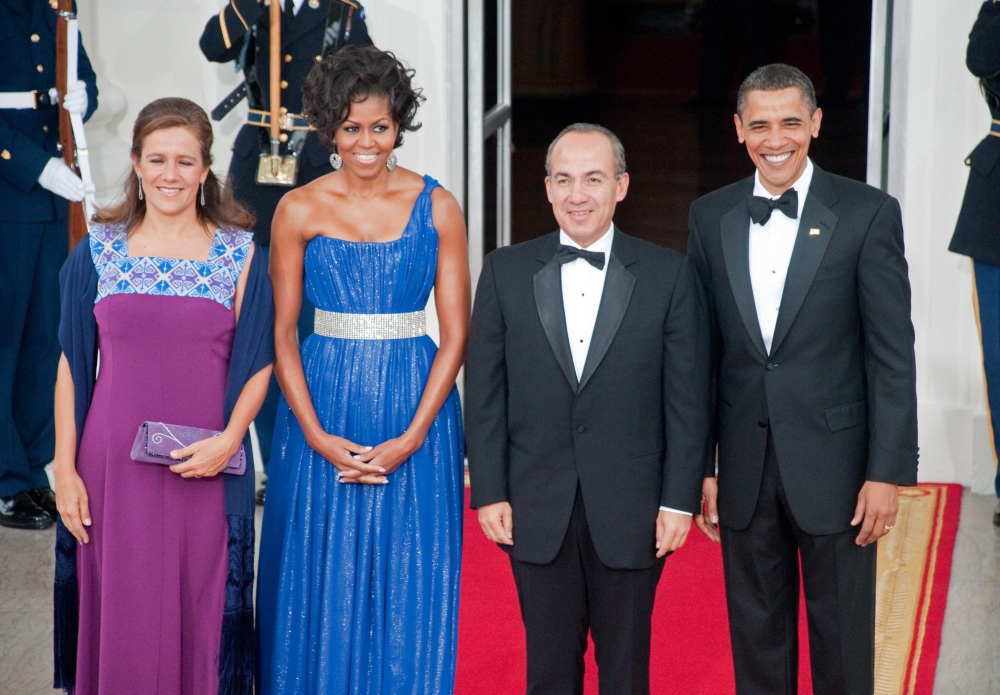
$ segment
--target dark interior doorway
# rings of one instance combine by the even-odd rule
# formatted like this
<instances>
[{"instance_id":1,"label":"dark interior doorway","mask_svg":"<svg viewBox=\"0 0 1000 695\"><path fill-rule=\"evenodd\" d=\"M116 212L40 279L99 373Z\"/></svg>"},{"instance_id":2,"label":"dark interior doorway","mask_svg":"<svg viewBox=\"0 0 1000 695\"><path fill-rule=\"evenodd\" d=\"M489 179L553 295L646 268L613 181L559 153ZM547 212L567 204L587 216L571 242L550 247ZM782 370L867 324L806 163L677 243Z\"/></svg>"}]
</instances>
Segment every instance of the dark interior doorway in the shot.
<instances>
[{"instance_id":1,"label":"dark interior doorway","mask_svg":"<svg viewBox=\"0 0 1000 695\"><path fill-rule=\"evenodd\" d=\"M615 220L625 232L683 252L686 248L688 207L696 197L754 172L744 149L738 143L732 121L738 84L754 67L771 62L786 62L800 68L815 82L824 116L821 134L810 150L815 163L828 171L864 181L866 172L868 77L872 0L513 0L513 32L512 242L526 241L556 229L543 186L545 151L550 141L565 126L576 121L598 122L614 131L624 143L631 180L629 196L619 206Z\"/></svg>"}]
</instances>

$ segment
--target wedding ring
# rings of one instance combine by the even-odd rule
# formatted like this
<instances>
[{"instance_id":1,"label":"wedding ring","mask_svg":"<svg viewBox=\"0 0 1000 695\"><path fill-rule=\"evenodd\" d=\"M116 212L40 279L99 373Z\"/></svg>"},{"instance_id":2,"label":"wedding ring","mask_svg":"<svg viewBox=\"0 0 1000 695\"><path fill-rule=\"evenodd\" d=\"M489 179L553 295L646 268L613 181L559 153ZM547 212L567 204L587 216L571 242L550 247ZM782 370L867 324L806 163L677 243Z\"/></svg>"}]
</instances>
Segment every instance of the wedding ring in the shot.
<instances>
[{"instance_id":1,"label":"wedding ring","mask_svg":"<svg viewBox=\"0 0 1000 695\"><path fill-rule=\"evenodd\" d=\"M895 526L893 525L884 525L884 527L883 527L885 531L889 531Z\"/></svg>"}]
</instances>

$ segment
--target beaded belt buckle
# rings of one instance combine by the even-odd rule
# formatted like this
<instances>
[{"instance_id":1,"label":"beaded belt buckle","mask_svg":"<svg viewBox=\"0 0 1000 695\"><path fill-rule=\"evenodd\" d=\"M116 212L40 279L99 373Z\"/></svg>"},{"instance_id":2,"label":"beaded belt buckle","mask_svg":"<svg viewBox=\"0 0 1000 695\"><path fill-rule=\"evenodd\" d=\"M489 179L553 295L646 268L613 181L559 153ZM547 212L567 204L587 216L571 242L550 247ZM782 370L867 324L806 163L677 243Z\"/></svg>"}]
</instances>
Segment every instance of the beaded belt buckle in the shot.
<instances>
[{"instance_id":1,"label":"beaded belt buckle","mask_svg":"<svg viewBox=\"0 0 1000 695\"><path fill-rule=\"evenodd\" d=\"M384 340L414 338L426 335L426 315L424 310L414 312L387 314L359 314L332 312L316 309L314 323L314 333L325 337L355 340Z\"/></svg>"}]
</instances>

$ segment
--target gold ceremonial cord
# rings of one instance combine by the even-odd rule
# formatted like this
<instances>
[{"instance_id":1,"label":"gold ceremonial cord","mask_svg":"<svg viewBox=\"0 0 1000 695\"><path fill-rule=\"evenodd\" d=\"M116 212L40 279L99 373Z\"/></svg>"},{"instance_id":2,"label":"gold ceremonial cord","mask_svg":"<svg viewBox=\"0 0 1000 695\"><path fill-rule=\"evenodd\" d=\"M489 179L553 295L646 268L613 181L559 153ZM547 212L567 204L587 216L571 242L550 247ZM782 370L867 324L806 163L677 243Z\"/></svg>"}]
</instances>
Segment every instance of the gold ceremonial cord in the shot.
<instances>
[{"instance_id":1,"label":"gold ceremonial cord","mask_svg":"<svg viewBox=\"0 0 1000 695\"><path fill-rule=\"evenodd\" d=\"M279 126L282 131L294 131L298 130L311 131L316 131L315 127L310 125L306 126L293 125L292 119L296 117L306 119L300 114L289 113L279 115L278 122ZM248 121L247 125L270 128L270 121L271 115L269 111L249 109L248 113L261 116L261 122L252 122Z\"/></svg>"},{"instance_id":2,"label":"gold ceremonial cord","mask_svg":"<svg viewBox=\"0 0 1000 695\"><path fill-rule=\"evenodd\" d=\"M235 5L235 0L230 0L230 5L238 18L243 25L246 31L250 30L249 26Z\"/></svg>"},{"instance_id":3,"label":"gold ceremonial cord","mask_svg":"<svg viewBox=\"0 0 1000 695\"><path fill-rule=\"evenodd\" d=\"M230 49L232 46L225 18L224 16L226 7L224 7L219 14L219 19L222 35L226 49Z\"/></svg>"}]
</instances>

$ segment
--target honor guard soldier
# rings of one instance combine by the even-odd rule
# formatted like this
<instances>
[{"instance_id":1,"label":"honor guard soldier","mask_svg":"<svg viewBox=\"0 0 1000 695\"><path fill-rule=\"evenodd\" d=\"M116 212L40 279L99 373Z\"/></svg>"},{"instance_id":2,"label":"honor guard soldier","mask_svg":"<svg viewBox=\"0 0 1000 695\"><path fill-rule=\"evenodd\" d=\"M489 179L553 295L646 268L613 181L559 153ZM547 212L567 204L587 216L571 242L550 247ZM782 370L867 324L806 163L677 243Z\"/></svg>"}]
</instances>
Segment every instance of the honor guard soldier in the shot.
<instances>
[{"instance_id":1,"label":"honor guard soldier","mask_svg":"<svg viewBox=\"0 0 1000 695\"><path fill-rule=\"evenodd\" d=\"M54 457L54 390L60 351L57 334L60 310L58 273L68 253L67 200L82 201L86 191L83 181L64 163L59 150L59 99L56 90L56 0L0 0L0 137L0 289L4 294L0 306L0 526L40 530L53 524L58 513L44 468ZM68 86L62 107L87 119L97 106L96 78L81 42L78 49L78 81Z\"/></svg>"},{"instance_id":2,"label":"honor guard soldier","mask_svg":"<svg viewBox=\"0 0 1000 695\"><path fill-rule=\"evenodd\" d=\"M964 161L970 170L966 191L954 234L949 247L950 251L971 257L974 271L973 295L983 352L988 427L995 465L1000 447L1000 5L994 0L989 0L983 4L970 34L966 62L971 73L979 79L981 90L990 109L992 121L988 134ZM1000 527L1000 503L994 511L993 523ZM1000 497L1000 471L995 479L995 491Z\"/></svg>"},{"instance_id":3,"label":"honor guard soldier","mask_svg":"<svg viewBox=\"0 0 1000 695\"><path fill-rule=\"evenodd\" d=\"M289 190L332 172L330 153L301 116L302 84L312 68L323 56L347 44L371 45L363 7L354 0L233 0L208 22L200 39L201 50L211 62L234 62L245 75L245 82L211 112L214 120L220 120L246 97L249 106L248 119L236 137L229 172L234 196L255 213L254 233L267 259L273 213L281 197ZM269 461L279 390L273 376L270 390L255 423L265 471ZM312 332L313 310L304 296L299 325L300 340ZM280 17L277 28L270 20Z\"/></svg>"}]
</instances>

